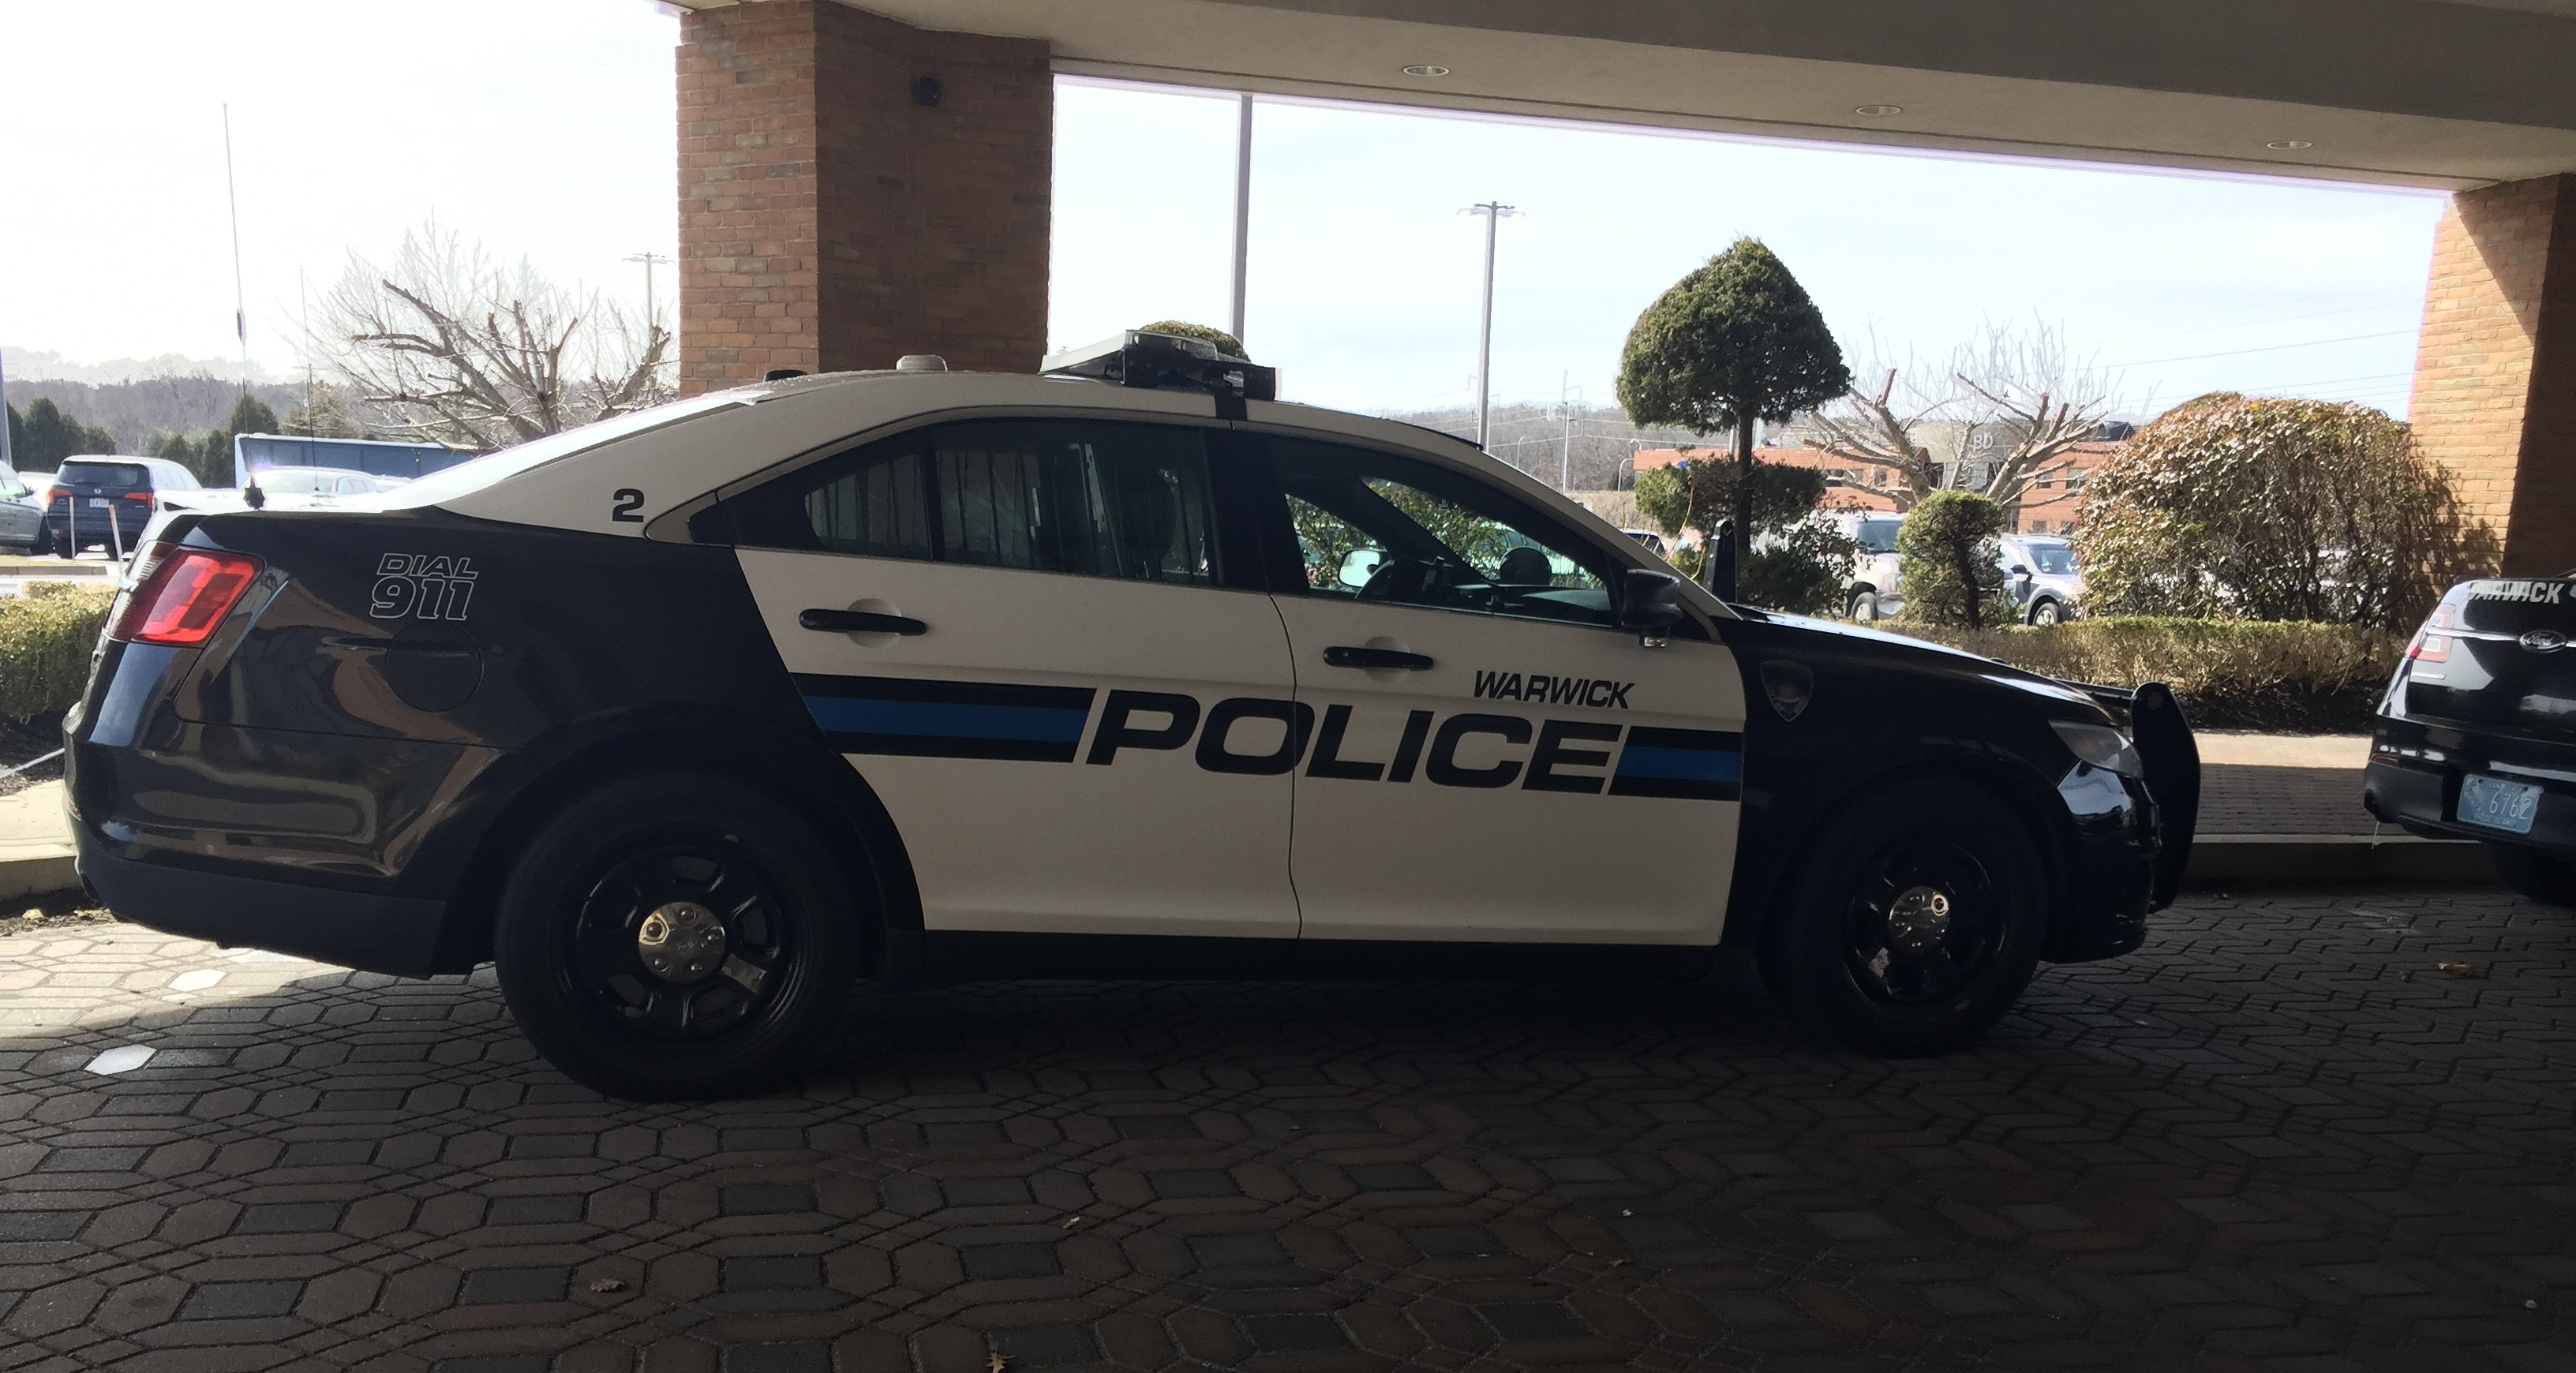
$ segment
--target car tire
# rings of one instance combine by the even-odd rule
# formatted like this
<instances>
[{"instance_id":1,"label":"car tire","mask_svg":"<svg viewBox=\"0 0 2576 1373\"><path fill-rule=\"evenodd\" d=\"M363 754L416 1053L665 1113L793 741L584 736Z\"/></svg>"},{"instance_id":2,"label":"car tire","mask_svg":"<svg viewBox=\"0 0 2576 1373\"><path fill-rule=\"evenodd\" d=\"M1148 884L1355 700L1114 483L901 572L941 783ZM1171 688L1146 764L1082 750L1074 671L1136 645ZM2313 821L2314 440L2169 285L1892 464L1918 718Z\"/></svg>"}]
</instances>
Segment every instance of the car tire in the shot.
<instances>
[{"instance_id":1,"label":"car tire","mask_svg":"<svg viewBox=\"0 0 2576 1373\"><path fill-rule=\"evenodd\" d=\"M2043 627L2057 625L2062 620L2062 609L2059 603L2053 599L2043 598L2033 603L2027 618L2030 625Z\"/></svg>"},{"instance_id":2,"label":"car tire","mask_svg":"<svg viewBox=\"0 0 2576 1373\"><path fill-rule=\"evenodd\" d=\"M753 1090L798 1065L844 1007L858 966L860 920L838 863L798 814L741 782L710 774L666 772L620 779L576 799L543 826L513 865L496 902L494 944L501 990L527 1037L565 1075L610 1096L638 1100L704 1099Z\"/></svg>"},{"instance_id":3,"label":"car tire","mask_svg":"<svg viewBox=\"0 0 2576 1373\"><path fill-rule=\"evenodd\" d=\"M2032 977L2046 933L2049 895L2037 846L2017 816L1986 791L1958 780L1931 779L1898 786L1854 803L1821 828L1763 949L1764 972L1773 990L1802 1023L1864 1051L1893 1058L1939 1054L1974 1042L2012 1005Z\"/></svg>"},{"instance_id":4,"label":"car tire","mask_svg":"<svg viewBox=\"0 0 2576 1373\"><path fill-rule=\"evenodd\" d=\"M68 532L56 531L50 540L53 556L67 560L74 559L77 551Z\"/></svg>"},{"instance_id":5,"label":"car tire","mask_svg":"<svg viewBox=\"0 0 2576 1373\"><path fill-rule=\"evenodd\" d=\"M2576 865L2563 858L2521 845L2486 843L2486 848L2493 867L2508 887L2530 900L2557 907L2576 907Z\"/></svg>"},{"instance_id":6,"label":"car tire","mask_svg":"<svg viewBox=\"0 0 2576 1373\"><path fill-rule=\"evenodd\" d=\"M1848 618L1856 622L1869 623L1878 619L1878 597L1874 592L1862 591L1852 595L1848 608Z\"/></svg>"}]
</instances>

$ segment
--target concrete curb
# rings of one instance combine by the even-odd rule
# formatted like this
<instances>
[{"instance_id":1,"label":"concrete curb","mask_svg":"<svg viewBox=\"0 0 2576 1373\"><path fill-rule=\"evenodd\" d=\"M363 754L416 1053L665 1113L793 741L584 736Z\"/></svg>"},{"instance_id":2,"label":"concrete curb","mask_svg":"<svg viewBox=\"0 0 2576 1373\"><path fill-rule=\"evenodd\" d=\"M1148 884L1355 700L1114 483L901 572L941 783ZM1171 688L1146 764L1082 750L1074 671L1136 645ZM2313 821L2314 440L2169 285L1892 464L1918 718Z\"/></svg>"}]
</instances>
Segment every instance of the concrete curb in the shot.
<instances>
[{"instance_id":1,"label":"concrete curb","mask_svg":"<svg viewBox=\"0 0 2576 1373\"><path fill-rule=\"evenodd\" d=\"M72 854L64 853L33 856L14 856L0 859L0 899L44 895L80 887L80 882ZM0 918L15 912L0 910Z\"/></svg>"},{"instance_id":2,"label":"concrete curb","mask_svg":"<svg viewBox=\"0 0 2576 1373\"><path fill-rule=\"evenodd\" d=\"M2403 834L2377 835L2216 835L2196 838L2186 874L2186 885L2196 889L2243 886L2390 884L2496 885L2500 882L2481 845L2472 841L2430 840Z\"/></svg>"}]
</instances>

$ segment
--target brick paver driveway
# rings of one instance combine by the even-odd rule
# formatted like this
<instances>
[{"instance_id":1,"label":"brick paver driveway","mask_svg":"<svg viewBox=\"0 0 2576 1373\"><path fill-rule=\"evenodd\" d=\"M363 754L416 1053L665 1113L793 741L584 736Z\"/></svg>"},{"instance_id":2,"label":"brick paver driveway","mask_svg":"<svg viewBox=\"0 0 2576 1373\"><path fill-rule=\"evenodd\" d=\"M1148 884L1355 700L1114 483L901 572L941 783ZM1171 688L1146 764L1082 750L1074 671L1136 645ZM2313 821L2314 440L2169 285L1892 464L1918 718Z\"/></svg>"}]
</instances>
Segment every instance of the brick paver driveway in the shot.
<instances>
[{"instance_id":1,"label":"brick paver driveway","mask_svg":"<svg viewBox=\"0 0 2576 1373\"><path fill-rule=\"evenodd\" d=\"M2187 901L2131 960L2050 971L1980 1052L1879 1064L1798 1037L1742 983L1704 989L1011 984L869 999L853 1007L846 1051L791 1094L699 1108L600 1102L531 1060L487 978L405 984L107 926L0 937L0 1367L717 1370L1143 1368L1884 1367L2576 1368L2572 917L2492 895L2387 892Z\"/></svg>"}]
</instances>

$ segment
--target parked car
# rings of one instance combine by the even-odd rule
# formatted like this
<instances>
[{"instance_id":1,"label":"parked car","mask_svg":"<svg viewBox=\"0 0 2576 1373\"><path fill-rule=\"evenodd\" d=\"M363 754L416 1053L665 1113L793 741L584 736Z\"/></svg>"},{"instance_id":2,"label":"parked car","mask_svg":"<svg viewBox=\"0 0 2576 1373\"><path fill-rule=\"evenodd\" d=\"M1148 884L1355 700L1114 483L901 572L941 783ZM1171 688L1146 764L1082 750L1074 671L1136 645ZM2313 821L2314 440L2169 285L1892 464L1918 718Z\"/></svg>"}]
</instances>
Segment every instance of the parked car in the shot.
<instances>
[{"instance_id":1,"label":"parked car","mask_svg":"<svg viewBox=\"0 0 2576 1373\"><path fill-rule=\"evenodd\" d=\"M1836 511L1829 516L1836 528L1862 545L1851 564L1844 601L1848 618L1864 623L1899 613L1903 607L1897 541L1904 517L1894 513L1869 511Z\"/></svg>"},{"instance_id":2,"label":"parked car","mask_svg":"<svg viewBox=\"0 0 2576 1373\"><path fill-rule=\"evenodd\" d=\"M0 549L25 553L34 553L41 541L44 521L42 500L35 487L14 470L0 466Z\"/></svg>"},{"instance_id":3,"label":"parked car","mask_svg":"<svg viewBox=\"0 0 2576 1373\"><path fill-rule=\"evenodd\" d=\"M161 458L119 456L110 458L73 457L61 463L45 504L43 541L57 556L68 558L95 546L115 552L130 551L159 510L163 493L200 491L201 486L182 464Z\"/></svg>"},{"instance_id":4,"label":"parked car","mask_svg":"<svg viewBox=\"0 0 2576 1373\"><path fill-rule=\"evenodd\" d=\"M1163 975L1705 978L1727 949L1755 956L1796 1015L1871 1052L1922 1055L1969 1042L2014 1004L2039 963L2102 960L2137 949L2187 862L2198 762L2169 691L2080 688L1941 647L1722 602L1552 490L1461 441L1384 420L1273 401L1273 375L1197 341L1140 333L1047 360L1048 377L917 370L782 378L622 416L447 468L353 509L173 514L137 562L65 737L80 875L126 921L415 977L492 963L518 1026L564 1072L613 1095L660 1098L737 1092L804 1065L842 1015L852 981Z\"/></svg>"},{"instance_id":5,"label":"parked car","mask_svg":"<svg viewBox=\"0 0 2576 1373\"><path fill-rule=\"evenodd\" d=\"M2001 542L2007 589L2023 622L2033 625L2053 625L2076 614L2085 584L2071 544L2066 539L2031 535L2006 535Z\"/></svg>"},{"instance_id":6,"label":"parked car","mask_svg":"<svg viewBox=\"0 0 2576 1373\"><path fill-rule=\"evenodd\" d=\"M1653 530L1637 529L1623 529L1621 532L1647 550L1659 557L1669 557L1671 552L1661 534Z\"/></svg>"},{"instance_id":7,"label":"parked car","mask_svg":"<svg viewBox=\"0 0 2576 1373\"><path fill-rule=\"evenodd\" d=\"M2362 803L2374 817L2425 837L2480 840L2506 884L2530 898L2556 905L2576 905L2576 749L2576 571L2556 579L2478 579L2451 587L2414 636L2378 708Z\"/></svg>"}]
</instances>

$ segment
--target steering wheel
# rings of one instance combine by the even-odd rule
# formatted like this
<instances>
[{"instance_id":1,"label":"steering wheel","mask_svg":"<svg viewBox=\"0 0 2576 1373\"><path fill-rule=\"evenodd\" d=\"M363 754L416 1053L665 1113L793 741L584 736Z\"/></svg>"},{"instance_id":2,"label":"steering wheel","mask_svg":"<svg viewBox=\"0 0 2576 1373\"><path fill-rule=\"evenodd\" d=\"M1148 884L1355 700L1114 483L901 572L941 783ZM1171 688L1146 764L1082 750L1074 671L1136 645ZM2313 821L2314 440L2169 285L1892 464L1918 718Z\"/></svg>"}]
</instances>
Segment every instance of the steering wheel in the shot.
<instances>
[{"instance_id":1,"label":"steering wheel","mask_svg":"<svg viewBox=\"0 0 2576 1373\"><path fill-rule=\"evenodd\" d=\"M1444 564L1409 558L1388 557L1381 562L1358 592L1357 600L1420 605L1441 605L1456 601L1457 570Z\"/></svg>"}]
</instances>

